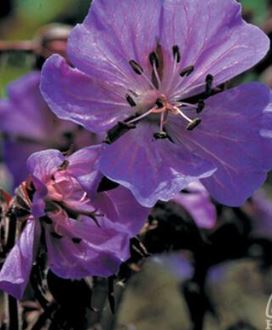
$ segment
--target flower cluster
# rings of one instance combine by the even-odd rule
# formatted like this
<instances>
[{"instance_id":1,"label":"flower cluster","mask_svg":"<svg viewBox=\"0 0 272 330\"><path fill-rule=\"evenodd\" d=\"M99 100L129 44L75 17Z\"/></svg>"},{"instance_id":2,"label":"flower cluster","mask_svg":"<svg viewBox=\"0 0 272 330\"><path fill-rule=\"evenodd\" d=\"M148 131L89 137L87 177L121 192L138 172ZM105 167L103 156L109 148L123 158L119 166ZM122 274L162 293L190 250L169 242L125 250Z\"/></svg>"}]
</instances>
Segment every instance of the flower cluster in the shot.
<instances>
[{"instance_id":1,"label":"flower cluster","mask_svg":"<svg viewBox=\"0 0 272 330\"><path fill-rule=\"evenodd\" d=\"M241 18L241 7L235 0L148 0L94 0L86 19L72 30L67 44L67 59L55 53L45 62L41 73L33 72L11 84L8 90L9 99L0 101L0 130L4 133L6 162L14 177L15 186L20 185L10 207L11 211L23 214L20 218L20 236L8 255L0 273L0 288L20 299L27 284L33 262L41 249L46 250L49 268L60 277L78 279L87 276L109 276L117 273L120 265L130 257L129 247L131 238L140 232L151 208L159 201L171 201L180 205L190 214L199 227L209 229L215 225L216 212L210 198L229 206L239 206L265 181L267 172L272 168L272 139L271 92L267 86L257 82L247 83L227 90L225 83L254 65L264 57L269 48L269 40L261 30ZM102 187L106 179L111 187Z\"/></svg>"}]
</instances>

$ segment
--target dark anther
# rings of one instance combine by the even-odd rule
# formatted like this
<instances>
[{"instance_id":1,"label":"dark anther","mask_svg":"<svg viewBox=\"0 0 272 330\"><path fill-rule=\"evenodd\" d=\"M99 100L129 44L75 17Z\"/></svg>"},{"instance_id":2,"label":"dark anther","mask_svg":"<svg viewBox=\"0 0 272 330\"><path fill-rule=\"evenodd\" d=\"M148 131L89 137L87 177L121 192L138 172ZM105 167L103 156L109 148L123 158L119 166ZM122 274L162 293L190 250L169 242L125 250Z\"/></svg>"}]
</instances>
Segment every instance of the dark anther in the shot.
<instances>
[{"instance_id":1,"label":"dark anther","mask_svg":"<svg viewBox=\"0 0 272 330\"><path fill-rule=\"evenodd\" d=\"M104 141L105 143L110 144L114 142L131 129L137 128L135 124L129 124L125 122L118 122L113 128L108 131L106 137Z\"/></svg>"},{"instance_id":2,"label":"dark anther","mask_svg":"<svg viewBox=\"0 0 272 330\"><path fill-rule=\"evenodd\" d=\"M204 100L199 100L199 103L198 101L196 112L198 113L202 112L205 107L205 103Z\"/></svg>"},{"instance_id":3,"label":"dark anther","mask_svg":"<svg viewBox=\"0 0 272 330\"><path fill-rule=\"evenodd\" d=\"M195 118L192 122L187 125L187 130L190 130L191 131L195 128L201 123L201 119L199 118Z\"/></svg>"},{"instance_id":4,"label":"dark anther","mask_svg":"<svg viewBox=\"0 0 272 330\"><path fill-rule=\"evenodd\" d=\"M44 216L43 216L39 218L40 220L41 221L46 223L47 224L52 224L52 222L51 218L46 215Z\"/></svg>"},{"instance_id":5,"label":"dark anther","mask_svg":"<svg viewBox=\"0 0 272 330\"><path fill-rule=\"evenodd\" d=\"M154 133L153 135L155 139L164 139L168 138L167 133L165 132L156 132L158 133Z\"/></svg>"},{"instance_id":6,"label":"dark anther","mask_svg":"<svg viewBox=\"0 0 272 330\"><path fill-rule=\"evenodd\" d=\"M172 48L174 58L178 64L180 62L181 58L179 47L176 45L175 44Z\"/></svg>"},{"instance_id":7,"label":"dark anther","mask_svg":"<svg viewBox=\"0 0 272 330\"><path fill-rule=\"evenodd\" d=\"M50 232L51 236L57 239L61 239L63 236L55 232L51 232L51 234Z\"/></svg>"},{"instance_id":8,"label":"dark anther","mask_svg":"<svg viewBox=\"0 0 272 330\"><path fill-rule=\"evenodd\" d=\"M128 102L131 107L135 107L136 105L136 104L133 98L128 94L126 96L127 103Z\"/></svg>"},{"instance_id":9,"label":"dark anther","mask_svg":"<svg viewBox=\"0 0 272 330\"><path fill-rule=\"evenodd\" d=\"M159 98L158 98L155 103L156 104L158 108L163 108L164 106L163 101Z\"/></svg>"},{"instance_id":10,"label":"dark anther","mask_svg":"<svg viewBox=\"0 0 272 330\"><path fill-rule=\"evenodd\" d=\"M158 70L159 66L159 59L156 53L155 52L151 52L153 53L150 53L149 58L150 63L152 66L152 68L154 64L155 66Z\"/></svg>"},{"instance_id":11,"label":"dark anther","mask_svg":"<svg viewBox=\"0 0 272 330\"><path fill-rule=\"evenodd\" d=\"M82 241L82 239L77 237L73 237L75 238L72 238L73 243L78 244Z\"/></svg>"},{"instance_id":12,"label":"dark anther","mask_svg":"<svg viewBox=\"0 0 272 330\"><path fill-rule=\"evenodd\" d=\"M188 76L194 71L194 66L192 65L189 66L183 69L180 73L180 75L181 77Z\"/></svg>"},{"instance_id":13,"label":"dark anther","mask_svg":"<svg viewBox=\"0 0 272 330\"><path fill-rule=\"evenodd\" d=\"M211 74L208 74L206 77L205 82L206 80L206 88L205 92L206 96L210 96L212 92L212 86L214 78Z\"/></svg>"},{"instance_id":14,"label":"dark anther","mask_svg":"<svg viewBox=\"0 0 272 330\"><path fill-rule=\"evenodd\" d=\"M64 160L62 164L60 165L58 169L61 170L66 170L67 169L69 165L69 161L68 160Z\"/></svg>"},{"instance_id":15,"label":"dark anther","mask_svg":"<svg viewBox=\"0 0 272 330\"><path fill-rule=\"evenodd\" d=\"M156 140L161 139L168 139L172 142L174 143L174 142L167 132L163 131L165 132L158 132L153 134L153 135Z\"/></svg>"},{"instance_id":16,"label":"dark anther","mask_svg":"<svg viewBox=\"0 0 272 330\"><path fill-rule=\"evenodd\" d=\"M132 68L136 74L141 75L143 72L144 71L142 67L135 61L134 60L130 60L129 63Z\"/></svg>"}]
</instances>

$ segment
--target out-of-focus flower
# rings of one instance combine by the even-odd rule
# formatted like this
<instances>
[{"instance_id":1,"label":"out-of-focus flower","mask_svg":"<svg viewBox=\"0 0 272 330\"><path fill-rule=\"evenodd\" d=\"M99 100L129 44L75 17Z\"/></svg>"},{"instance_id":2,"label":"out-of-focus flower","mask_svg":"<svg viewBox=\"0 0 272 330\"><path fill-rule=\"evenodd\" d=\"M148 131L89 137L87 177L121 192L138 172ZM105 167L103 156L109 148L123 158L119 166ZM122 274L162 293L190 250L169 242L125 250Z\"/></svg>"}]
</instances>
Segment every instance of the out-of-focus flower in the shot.
<instances>
[{"instance_id":1,"label":"out-of-focus flower","mask_svg":"<svg viewBox=\"0 0 272 330\"><path fill-rule=\"evenodd\" d=\"M244 211L252 218L251 224L251 236L261 238L266 238L272 240L272 201L264 190L258 190L252 197L243 207Z\"/></svg>"},{"instance_id":2,"label":"out-of-focus flower","mask_svg":"<svg viewBox=\"0 0 272 330\"><path fill-rule=\"evenodd\" d=\"M9 84L8 89L8 99L0 100L0 132L4 133L4 160L13 176L15 187L25 179L27 174L26 161L30 154L37 151L49 148L56 148L65 151L69 149L72 151L84 146L93 144L97 142L96 135L92 135L81 127L72 123L58 119L50 110L39 92L40 74L37 70L36 72L32 72Z\"/></svg>"},{"instance_id":3,"label":"out-of-focus flower","mask_svg":"<svg viewBox=\"0 0 272 330\"><path fill-rule=\"evenodd\" d=\"M158 200L169 200L190 183L199 179L215 199L226 205L235 206L242 204L265 179L267 170L272 167L272 159L270 155L271 139L265 139L260 135L264 110L269 103L269 89L260 83L249 83L218 94L220 85L256 64L266 53L269 48L269 39L260 29L241 20L241 6L234 0L211 0L207 2L200 0L117 0L94 0L90 11L83 23L76 26L71 33L68 42L68 57L73 66L69 66L61 56L54 55L47 60L42 73L41 90L50 107L61 118L71 120L90 130L107 133L107 140L100 163L100 169L104 175L130 189L140 204L151 206Z\"/></svg>"},{"instance_id":4,"label":"out-of-focus flower","mask_svg":"<svg viewBox=\"0 0 272 330\"><path fill-rule=\"evenodd\" d=\"M208 192L203 185L198 182L194 182L189 184L185 192L180 193L175 196L172 201L176 202L176 203L181 205L191 216L199 228L208 229L213 228L216 222L217 218L216 209L214 205L211 200L210 196Z\"/></svg>"},{"instance_id":5,"label":"out-of-focus flower","mask_svg":"<svg viewBox=\"0 0 272 330\"><path fill-rule=\"evenodd\" d=\"M99 276L108 276L116 273L121 263L129 258L129 244L130 238L139 232L144 223L148 210L138 204L132 195L126 188L120 187L113 190L97 193L102 176L97 169L99 146L82 149L67 157L57 150L47 150L35 153L29 157L27 164L31 174L33 187L24 198L24 204L28 205L29 216L26 217L23 230L16 244L9 254L0 273L0 288L16 297L21 298L27 284L33 261L39 250L40 242L46 241L49 268L60 277L76 279L94 275ZM20 189L25 186L24 182Z\"/></svg>"}]
</instances>

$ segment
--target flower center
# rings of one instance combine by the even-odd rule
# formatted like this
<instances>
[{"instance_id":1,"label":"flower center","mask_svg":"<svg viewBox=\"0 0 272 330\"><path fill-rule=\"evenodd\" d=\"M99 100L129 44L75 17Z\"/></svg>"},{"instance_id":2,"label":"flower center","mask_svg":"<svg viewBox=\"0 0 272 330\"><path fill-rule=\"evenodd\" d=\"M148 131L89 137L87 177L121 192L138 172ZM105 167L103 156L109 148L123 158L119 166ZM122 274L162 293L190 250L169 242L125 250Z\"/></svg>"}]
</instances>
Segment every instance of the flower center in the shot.
<instances>
[{"instance_id":1,"label":"flower center","mask_svg":"<svg viewBox=\"0 0 272 330\"><path fill-rule=\"evenodd\" d=\"M158 132L154 134L155 139L159 139L170 138L165 129L165 125L169 115L174 115L178 116L187 122L187 130L191 131L201 123L201 119L197 116L190 118L188 111L193 110L197 115L204 109L205 105L204 99L212 94L213 75L208 74L203 84L204 92L198 99L197 102L189 103L181 99L180 93L175 92L175 88L171 87L176 78L184 79L193 73L194 69L193 64L180 69L181 54L178 45L172 46L172 59L165 61L166 53L164 56L162 47L158 44L155 51L149 53L149 62L151 66L151 73L147 74L141 65L133 59L129 60L129 65L135 74L142 77L144 83L149 85L149 90L139 93L129 89L125 97L128 103L134 110L134 114L123 122L120 122L108 132L105 142L112 143L129 130L135 128L138 122L144 120L158 124L159 128ZM170 67L165 70L165 62ZM167 77L163 76L167 73Z\"/></svg>"}]
</instances>

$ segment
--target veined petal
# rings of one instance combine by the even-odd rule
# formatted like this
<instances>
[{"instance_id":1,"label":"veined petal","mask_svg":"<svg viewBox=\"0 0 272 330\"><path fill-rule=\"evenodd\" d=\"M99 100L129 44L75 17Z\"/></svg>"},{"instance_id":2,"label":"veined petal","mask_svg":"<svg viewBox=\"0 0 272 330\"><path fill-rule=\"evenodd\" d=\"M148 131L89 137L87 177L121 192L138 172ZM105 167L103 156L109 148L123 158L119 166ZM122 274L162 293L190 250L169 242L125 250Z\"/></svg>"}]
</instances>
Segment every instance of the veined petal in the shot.
<instances>
[{"instance_id":1,"label":"veined petal","mask_svg":"<svg viewBox=\"0 0 272 330\"><path fill-rule=\"evenodd\" d=\"M85 127L88 130L99 133L111 128L118 120L123 120L131 110L126 100L126 91L123 92L113 87L110 81L101 79L95 79L86 75L74 68L72 68L66 63L65 59L58 55L53 55L48 59L43 67L41 79L41 90L44 98L54 113L60 118L70 120Z\"/></svg>"},{"instance_id":2,"label":"veined petal","mask_svg":"<svg viewBox=\"0 0 272 330\"><path fill-rule=\"evenodd\" d=\"M184 143L198 156L211 161L218 170L210 177L201 180L211 195L218 201L226 205L235 206L241 205L264 181L266 177L266 173L272 165L272 161L271 154L267 151L271 149L271 139L265 139L261 136L260 132L263 126L263 121L264 111L269 103L269 97L270 93L267 87L258 83L250 83L229 90L211 97L207 100L205 109L201 115L202 122L194 131L187 131L182 128L178 121L172 120L168 127L169 133L179 137L180 143Z\"/></svg>"},{"instance_id":3,"label":"veined petal","mask_svg":"<svg viewBox=\"0 0 272 330\"><path fill-rule=\"evenodd\" d=\"M198 157L191 153L185 146L178 146L168 140L155 140L152 135L156 132L156 128L152 125L139 123L136 129L131 130L112 144L106 147L102 152L100 164L100 169L105 176L121 184L130 190L139 203L147 207L151 207L159 200L167 201L174 197L178 192L192 182L200 178L210 176L215 170L214 166L205 160Z\"/></svg>"},{"instance_id":4,"label":"veined petal","mask_svg":"<svg viewBox=\"0 0 272 330\"><path fill-rule=\"evenodd\" d=\"M24 291L28 283L33 261L36 251L40 235L40 228L39 223L35 222L36 221L32 218L28 220L28 221L24 229L16 243L8 255L1 270L0 275L0 289L6 292L11 295L17 299L22 299Z\"/></svg>"},{"instance_id":5,"label":"veined petal","mask_svg":"<svg viewBox=\"0 0 272 330\"><path fill-rule=\"evenodd\" d=\"M50 232L46 231L46 235L49 263L51 270L60 277L66 278L77 279L89 276L109 276L117 272L119 267L122 262L129 258L129 235L114 229L110 222L104 218L100 223L100 227L91 219L86 217L82 217L77 221L70 219L68 225L63 222L59 221L59 229L61 226L61 231L64 236L59 239L51 236ZM81 240L76 242L76 238Z\"/></svg>"},{"instance_id":6,"label":"veined petal","mask_svg":"<svg viewBox=\"0 0 272 330\"><path fill-rule=\"evenodd\" d=\"M49 150L44 150L33 154L28 158L27 162L27 166L30 174L41 182L45 184L47 180L49 180L51 176L58 168L63 162L65 159L64 155L59 151L54 149L47 149Z\"/></svg>"},{"instance_id":7,"label":"veined petal","mask_svg":"<svg viewBox=\"0 0 272 330\"><path fill-rule=\"evenodd\" d=\"M98 146L94 146L83 148L68 157L69 165L67 172L74 177L75 177L82 187L91 197L95 196L98 186L103 176L98 170L98 162L100 154L101 149L101 145L96 145Z\"/></svg>"},{"instance_id":8,"label":"veined petal","mask_svg":"<svg viewBox=\"0 0 272 330\"><path fill-rule=\"evenodd\" d=\"M143 90L147 85L140 76L135 75L128 63L131 59L140 63L144 69L147 69L149 61L148 56L156 47L159 34L161 4L161 0L110 0L94 0L88 15L82 24L76 26L71 33L68 44L68 54L69 58L76 67L84 72L101 80L105 80L109 81L114 89L127 88L128 83L132 89L138 89Z\"/></svg>"},{"instance_id":9,"label":"veined petal","mask_svg":"<svg viewBox=\"0 0 272 330\"><path fill-rule=\"evenodd\" d=\"M129 233L130 236L134 236L139 233L140 229L143 227L148 215L150 209L141 206L135 199L129 190L121 186L120 186L115 189L105 192L98 194L98 198L96 200L94 205L99 209L106 215L108 219L113 222L115 226L120 226L122 231Z\"/></svg>"},{"instance_id":10,"label":"veined petal","mask_svg":"<svg viewBox=\"0 0 272 330\"><path fill-rule=\"evenodd\" d=\"M209 0L205 1L199 0L163 0L163 9L160 41L166 51L171 52L173 45L178 45L181 55L180 67L183 68L189 65L194 65L194 72L187 78L181 81L178 74L172 85L172 90L179 91L183 93L182 95L187 97L203 91L206 75L210 74L214 76L214 85L218 85L229 80L253 66L263 58L269 49L269 38L258 27L248 24L242 19L241 12L241 6L235 0Z\"/></svg>"}]
</instances>

